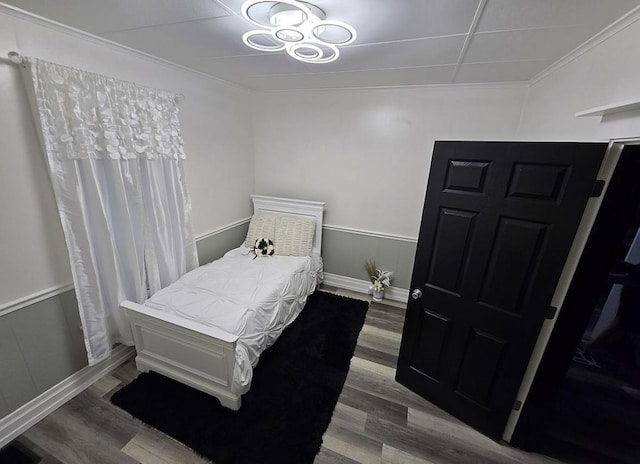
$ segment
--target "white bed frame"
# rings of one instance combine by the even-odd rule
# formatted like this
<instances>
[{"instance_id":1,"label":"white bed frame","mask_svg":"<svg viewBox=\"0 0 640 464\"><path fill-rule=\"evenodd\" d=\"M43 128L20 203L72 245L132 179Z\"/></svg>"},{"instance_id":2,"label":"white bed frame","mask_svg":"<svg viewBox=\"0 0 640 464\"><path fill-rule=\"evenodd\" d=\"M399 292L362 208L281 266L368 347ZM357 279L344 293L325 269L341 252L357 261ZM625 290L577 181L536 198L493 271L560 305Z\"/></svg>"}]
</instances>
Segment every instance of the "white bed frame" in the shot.
<instances>
[{"instance_id":1,"label":"white bed frame","mask_svg":"<svg viewBox=\"0 0 640 464\"><path fill-rule=\"evenodd\" d=\"M154 371L217 397L223 405L231 409L238 410L241 405L241 397L231 391L235 361L235 348L238 337L220 329L203 325L129 301L123 301L120 306L126 313L130 322L137 352L136 363L138 370L145 372ZM313 245L313 253L321 254L322 232L324 203L310 201L253 195L254 214L258 212L311 219L317 222Z\"/></svg>"}]
</instances>

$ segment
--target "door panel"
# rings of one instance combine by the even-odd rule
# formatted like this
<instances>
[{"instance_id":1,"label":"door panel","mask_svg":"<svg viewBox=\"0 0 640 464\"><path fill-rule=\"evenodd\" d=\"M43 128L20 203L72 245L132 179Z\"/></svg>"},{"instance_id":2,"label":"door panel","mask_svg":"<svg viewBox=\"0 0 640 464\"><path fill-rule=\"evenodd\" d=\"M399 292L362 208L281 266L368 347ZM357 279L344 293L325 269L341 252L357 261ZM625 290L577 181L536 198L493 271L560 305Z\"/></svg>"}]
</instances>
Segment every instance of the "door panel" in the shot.
<instances>
[{"instance_id":1,"label":"door panel","mask_svg":"<svg viewBox=\"0 0 640 464\"><path fill-rule=\"evenodd\" d=\"M543 246L549 225L517 219L501 217L498 224L495 241L489 255L488 265L484 275L478 302L492 309L518 314L522 307L521 303L532 283L531 276L535 271L541 257L540 250Z\"/></svg>"},{"instance_id":2,"label":"door panel","mask_svg":"<svg viewBox=\"0 0 640 464\"><path fill-rule=\"evenodd\" d=\"M436 228L433 256L427 284L445 291L450 291L458 296L463 273L463 269L468 257L468 243L473 234L474 219L477 213L443 208L440 212Z\"/></svg>"},{"instance_id":3,"label":"door panel","mask_svg":"<svg viewBox=\"0 0 640 464\"><path fill-rule=\"evenodd\" d=\"M486 408L490 406L489 402L496 375L502 364L507 341L496 337L488 333L475 329L470 329L466 345L466 349L461 364L460 373L455 390L459 394L474 402L481 407Z\"/></svg>"},{"instance_id":4,"label":"door panel","mask_svg":"<svg viewBox=\"0 0 640 464\"><path fill-rule=\"evenodd\" d=\"M494 438L501 436L521 380L606 149L605 144L482 142L435 142L411 286L422 291L422 299L409 301L405 322L396 377L403 384Z\"/></svg>"},{"instance_id":5,"label":"door panel","mask_svg":"<svg viewBox=\"0 0 640 464\"><path fill-rule=\"evenodd\" d=\"M413 357L411 361L412 368L418 370L421 374L431 378L437 381L440 379L440 369L442 358L443 350L445 343L448 339L451 328L451 318L425 310L422 315L421 325L422 329L419 334L416 343L416 350L412 353Z\"/></svg>"},{"instance_id":6,"label":"door panel","mask_svg":"<svg viewBox=\"0 0 640 464\"><path fill-rule=\"evenodd\" d=\"M449 163L445 185L445 191L462 193L463 192L483 194L487 170L489 163L477 161L450 160Z\"/></svg>"},{"instance_id":7,"label":"door panel","mask_svg":"<svg viewBox=\"0 0 640 464\"><path fill-rule=\"evenodd\" d=\"M568 178L568 170L569 166L563 165L547 165L519 163L515 163L508 191L508 196L545 201L552 201L557 202Z\"/></svg>"}]
</instances>

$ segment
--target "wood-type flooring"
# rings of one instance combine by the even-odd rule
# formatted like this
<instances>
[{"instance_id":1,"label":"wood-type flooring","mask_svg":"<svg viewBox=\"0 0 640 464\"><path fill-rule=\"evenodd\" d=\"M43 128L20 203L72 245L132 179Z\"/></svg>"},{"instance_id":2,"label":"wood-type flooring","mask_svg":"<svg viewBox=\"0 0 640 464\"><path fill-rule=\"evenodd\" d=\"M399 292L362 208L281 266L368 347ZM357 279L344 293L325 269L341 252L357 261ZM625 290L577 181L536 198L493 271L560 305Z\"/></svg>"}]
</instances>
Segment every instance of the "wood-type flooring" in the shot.
<instances>
[{"instance_id":1,"label":"wood-type flooring","mask_svg":"<svg viewBox=\"0 0 640 464\"><path fill-rule=\"evenodd\" d=\"M352 360L349 374L329 427L323 438L323 445L313 464L494 464L526 463L539 464L560 463L551 458L518 450L492 441L405 388L394 380L396 362L400 344L405 305L386 300L371 305ZM44 458L41 464L105 464L126 463L161 464L194 464L208 462L183 445L139 421L110 403L109 399L112 394L137 376L135 365L131 360L103 378L21 435L17 440ZM325 287L323 290L362 299L370 299L366 295Z\"/></svg>"}]
</instances>

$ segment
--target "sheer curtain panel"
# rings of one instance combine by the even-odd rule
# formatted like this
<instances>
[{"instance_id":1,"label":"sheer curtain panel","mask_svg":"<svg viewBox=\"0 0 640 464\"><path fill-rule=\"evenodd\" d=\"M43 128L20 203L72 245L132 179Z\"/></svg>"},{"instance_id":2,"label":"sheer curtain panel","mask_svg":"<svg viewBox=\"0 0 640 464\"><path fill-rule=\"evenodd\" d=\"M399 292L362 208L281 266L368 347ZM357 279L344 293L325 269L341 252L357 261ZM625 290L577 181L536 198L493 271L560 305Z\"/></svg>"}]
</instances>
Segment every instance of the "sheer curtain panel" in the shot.
<instances>
[{"instance_id":1,"label":"sheer curtain panel","mask_svg":"<svg viewBox=\"0 0 640 464\"><path fill-rule=\"evenodd\" d=\"M108 357L115 343L134 344L125 314L119 310L119 303L125 299L141 303L151 294L178 279L181 275L198 266L191 221L191 204L186 190L183 163L185 157L174 96L164 92L36 59L29 59L30 68L43 144L68 249L89 361L92 365Z\"/></svg>"}]
</instances>

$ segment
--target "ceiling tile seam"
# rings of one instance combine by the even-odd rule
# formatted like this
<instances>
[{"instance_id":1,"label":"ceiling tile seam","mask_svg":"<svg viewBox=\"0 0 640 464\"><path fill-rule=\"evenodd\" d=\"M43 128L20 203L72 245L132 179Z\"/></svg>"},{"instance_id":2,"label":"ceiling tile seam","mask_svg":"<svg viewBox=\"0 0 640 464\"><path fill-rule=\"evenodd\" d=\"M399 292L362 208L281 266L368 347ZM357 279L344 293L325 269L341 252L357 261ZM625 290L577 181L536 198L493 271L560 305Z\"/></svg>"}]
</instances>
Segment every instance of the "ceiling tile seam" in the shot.
<instances>
[{"instance_id":1,"label":"ceiling tile seam","mask_svg":"<svg viewBox=\"0 0 640 464\"><path fill-rule=\"evenodd\" d=\"M213 0L213 2L219 6L227 11L230 15L235 16L240 16L233 8L228 6L223 2L219 0Z\"/></svg>"},{"instance_id":2,"label":"ceiling tile seam","mask_svg":"<svg viewBox=\"0 0 640 464\"><path fill-rule=\"evenodd\" d=\"M445 64L431 65L411 66L401 67L377 68L357 69L335 71L315 72L292 73L276 74L253 74L242 76L248 78L275 77L286 77L290 76L297 77L321 75L346 74L353 73L351 74L377 71L391 71L395 70L433 68L451 67L456 65L454 63L449 63Z\"/></svg>"},{"instance_id":3,"label":"ceiling tile seam","mask_svg":"<svg viewBox=\"0 0 640 464\"><path fill-rule=\"evenodd\" d=\"M102 31L94 33L97 35L110 34L121 33L126 32L139 31L147 29L158 28L175 25L190 23L201 21L206 21L214 19L225 18L232 16L228 14L227 15L215 16L211 16L180 21L158 24L148 25L126 29L107 31Z\"/></svg>"},{"instance_id":4,"label":"ceiling tile seam","mask_svg":"<svg viewBox=\"0 0 640 464\"><path fill-rule=\"evenodd\" d=\"M529 87L526 81L505 81L503 82L488 82L466 83L418 84L385 85L371 86L336 87L316 88L263 89L250 89L254 92L263 93L319 93L329 91L345 91L343 92L356 91L385 90L423 88L482 88L489 89L494 88L498 89L507 88L527 88Z\"/></svg>"},{"instance_id":5,"label":"ceiling tile seam","mask_svg":"<svg viewBox=\"0 0 640 464\"><path fill-rule=\"evenodd\" d=\"M414 41L448 38L452 38L466 36L466 33L461 33L457 34L439 36L407 39L391 41L375 42L352 45L348 45L340 48L345 50L350 48L389 44L402 43ZM195 61L200 62L204 62L236 58L259 56L287 56L287 54L283 52L267 52L263 53L257 52L259 53L251 53L213 57L203 57L191 58Z\"/></svg>"},{"instance_id":6,"label":"ceiling tile seam","mask_svg":"<svg viewBox=\"0 0 640 464\"><path fill-rule=\"evenodd\" d=\"M220 60L236 58L241 58L263 56L281 56L286 57L288 56L286 52L266 52L264 53L258 52L254 53L250 53L233 55L213 57L205 58L207 57L201 57L191 58L192 62L206 62Z\"/></svg>"},{"instance_id":7,"label":"ceiling tile seam","mask_svg":"<svg viewBox=\"0 0 640 464\"><path fill-rule=\"evenodd\" d=\"M487 0L480 0L473 19L461 50L458 59L456 66L451 76L450 83L454 83L457 76L458 72L465 57L482 15L484 11L486 6Z\"/></svg>"},{"instance_id":8,"label":"ceiling tile seam","mask_svg":"<svg viewBox=\"0 0 640 464\"><path fill-rule=\"evenodd\" d=\"M594 26L591 24L581 24L579 25L568 25L558 26L536 27L531 27L512 29L506 29L487 31L476 31L473 35L480 36L485 36L495 34L500 34L518 32L545 31L577 29Z\"/></svg>"},{"instance_id":9,"label":"ceiling tile seam","mask_svg":"<svg viewBox=\"0 0 640 464\"><path fill-rule=\"evenodd\" d=\"M405 39L401 39L377 42L357 43L357 41L352 44L341 47L345 49L374 45L380 45L411 42L415 41L430 40L443 39L450 38L463 37L468 34L463 32L462 33L448 34L444 35L432 36L417 37Z\"/></svg>"},{"instance_id":10,"label":"ceiling tile seam","mask_svg":"<svg viewBox=\"0 0 640 464\"><path fill-rule=\"evenodd\" d=\"M530 87L559 69L565 66L585 53L603 43L640 19L640 6L638 6L584 42L573 50L557 60L547 68L531 78L529 82Z\"/></svg>"},{"instance_id":11,"label":"ceiling tile seam","mask_svg":"<svg viewBox=\"0 0 640 464\"><path fill-rule=\"evenodd\" d=\"M527 63L532 62L530 63L541 62L553 62L553 59L519 59L517 60L503 60L483 61L479 61L463 62L462 65L483 64L494 64L515 63Z\"/></svg>"},{"instance_id":12,"label":"ceiling tile seam","mask_svg":"<svg viewBox=\"0 0 640 464\"><path fill-rule=\"evenodd\" d=\"M205 73L194 69L121 44L97 35L86 32L15 7L0 2L0 12L5 13L18 19L37 24L62 33L77 37L108 48L151 62L169 67L179 71L188 72L203 78L217 82L238 90L245 92L250 89L243 86ZM17 52L24 52L20 46Z\"/></svg>"},{"instance_id":13,"label":"ceiling tile seam","mask_svg":"<svg viewBox=\"0 0 640 464\"><path fill-rule=\"evenodd\" d=\"M243 76L246 78L259 78L266 77L270 78L279 77L289 77L287 76L299 77L311 75L327 75L355 73L378 71L408 70L413 69L438 68L455 66L457 63L442 63L444 64L412 66L405 66L389 67L342 70L318 72L284 73L264 74L251 74ZM500 61L466 62L462 65L491 64L524 63L549 62L553 60L545 59L531 59L529 60L508 60Z\"/></svg>"}]
</instances>

